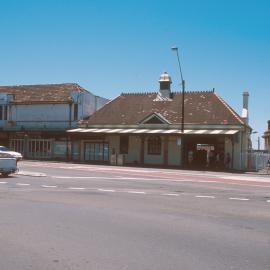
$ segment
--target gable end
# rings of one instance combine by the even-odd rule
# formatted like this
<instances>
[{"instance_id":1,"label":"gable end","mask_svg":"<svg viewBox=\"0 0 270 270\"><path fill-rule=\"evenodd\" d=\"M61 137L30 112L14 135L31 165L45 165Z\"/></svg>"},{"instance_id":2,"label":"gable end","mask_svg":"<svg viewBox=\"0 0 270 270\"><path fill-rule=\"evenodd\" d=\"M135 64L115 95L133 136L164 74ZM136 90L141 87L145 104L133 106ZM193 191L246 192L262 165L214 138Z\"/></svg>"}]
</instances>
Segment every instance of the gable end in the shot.
<instances>
[{"instance_id":1,"label":"gable end","mask_svg":"<svg viewBox=\"0 0 270 270\"><path fill-rule=\"evenodd\" d=\"M167 119L160 114L158 113L153 113L149 115L143 119L140 123L141 124L171 124Z\"/></svg>"}]
</instances>

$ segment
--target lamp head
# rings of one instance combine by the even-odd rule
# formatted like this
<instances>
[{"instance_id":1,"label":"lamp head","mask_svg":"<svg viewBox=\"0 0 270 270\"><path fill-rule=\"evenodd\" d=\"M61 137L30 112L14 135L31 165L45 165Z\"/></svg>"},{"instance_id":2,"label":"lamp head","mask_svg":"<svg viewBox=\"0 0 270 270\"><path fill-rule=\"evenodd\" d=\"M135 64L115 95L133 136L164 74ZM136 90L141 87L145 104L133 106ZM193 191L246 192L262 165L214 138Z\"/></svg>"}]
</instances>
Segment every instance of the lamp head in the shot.
<instances>
[{"instance_id":1,"label":"lamp head","mask_svg":"<svg viewBox=\"0 0 270 270\"><path fill-rule=\"evenodd\" d=\"M174 51L178 51L178 47L172 47L171 50Z\"/></svg>"}]
</instances>

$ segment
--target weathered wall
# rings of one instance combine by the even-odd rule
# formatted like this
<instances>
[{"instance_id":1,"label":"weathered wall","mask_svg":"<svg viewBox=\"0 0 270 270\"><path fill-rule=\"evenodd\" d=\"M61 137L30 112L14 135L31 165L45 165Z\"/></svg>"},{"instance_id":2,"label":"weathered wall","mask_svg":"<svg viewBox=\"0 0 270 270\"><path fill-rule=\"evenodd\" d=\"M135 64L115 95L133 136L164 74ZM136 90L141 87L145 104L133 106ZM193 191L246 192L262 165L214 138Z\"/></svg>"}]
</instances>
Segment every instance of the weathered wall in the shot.
<instances>
[{"instance_id":1,"label":"weathered wall","mask_svg":"<svg viewBox=\"0 0 270 270\"><path fill-rule=\"evenodd\" d=\"M70 96L72 96L74 103L75 103L79 104L78 115L78 119L82 119L91 115L96 111L105 105L109 100L101 97L96 96L89 92L85 93L81 93L75 92Z\"/></svg>"},{"instance_id":2,"label":"weathered wall","mask_svg":"<svg viewBox=\"0 0 270 270\"><path fill-rule=\"evenodd\" d=\"M78 103L78 118L74 120L74 104L30 104L12 105L9 114L8 120L15 122L17 126L33 127L38 128L42 128L46 127L53 128L70 128L70 123L72 128L77 127L77 120L79 120L89 116L94 113L97 109L101 108L108 100L94 95L90 93L83 93L73 92L71 95L74 103Z\"/></svg>"},{"instance_id":3,"label":"weathered wall","mask_svg":"<svg viewBox=\"0 0 270 270\"><path fill-rule=\"evenodd\" d=\"M171 136L169 137L168 148L168 154L169 152L168 159L168 165L173 166L180 166L181 162L181 146L179 145L177 145L177 137L173 136Z\"/></svg>"},{"instance_id":4,"label":"weathered wall","mask_svg":"<svg viewBox=\"0 0 270 270\"><path fill-rule=\"evenodd\" d=\"M118 155L120 150L120 136L118 135L112 135L107 137L109 144L109 158L113 153L113 152Z\"/></svg>"},{"instance_id":5,"label":"weathered wall","mask_svg":"<svg viewBox=\"0 0 270 270\"><path fill-rule=\"evenodd\" d=\"M30 127L44 127L45 124L48 127L58 127L63 128L69 126L69 121L70 109L68 104L34 104L32 105L13 105L11 108L10 116L9 120L15 121L16 125Z\"/></svg>"},{"instance_id":6,"label":"weathered wall","mask_svg":"<svg viewBox=\"0 0 270 270\"><path fill-rule=\"evenodd\" d=\"M66 159L67 155L67 150L70 154L71 152L71 143L66 141L67 140L56 140L58 141L54 141L53 150L53 157L56 158L62 159Z\"/></svg>"},{"instance_id":7,"label":"weathered wall","mask_svg":"<svg viewBox=\"0 0 270 270\"><path fill-rule=\"evenodd\" d=\"M231 169L240 170L246 170L247 168L247 160L248 140L248 131L244 131L238 133L234 135L231 139L227 137L225 140L225 158L227 153L229 153L232 159L231 164Z\"/></svg>"},{"instance_id":8,"label":"weathered wall","mask_svg":"<svg viewBox=\"0 0 270 270\"><path fill-rule=\"evenodd\" d=\"M147 139L149 137L146 137L144 148L144 162L145 164L149 164L150 166L150 164L161 165L163 164L163 156L164 152L163 149L164 145L164 141L162 140L161 150L161 154L159 155L151 155L147 153L148 144Z\"/></svg>"},{"instance_id":9,"label":"weathered wall","mask_svg":"<svg viewBox=\"0 0 270 270\"><path fill-rule=\"evenodd\" d=\"M127 163L139 163L140 161L140 146L141 148L140 138L137 136L129 136L129 147L128 151L127 160L126 158Z\"/></svg>"},{"instance_id":10,"label":"weathered wall","mask_svg":"<svg viewBox=\"0 0 270 270\"><path fill-rule=\"evenodd\" d=\"M72 146L72 160L79 161L80 159L80 141L72 141L71 148Z\"/></svg>"},{"instance_id":11,"label":"weathered wall","mask_svg":"<svg viewBox=\"0 0 270 270\"><path fill-rule=\"evenodd\" d=\"M104 106L108 101L109 103L109 100L108 99L97 96L96 99L97 99L96 103L97 105L96 110L98 110Z\"/></svg>"}]
</instances>

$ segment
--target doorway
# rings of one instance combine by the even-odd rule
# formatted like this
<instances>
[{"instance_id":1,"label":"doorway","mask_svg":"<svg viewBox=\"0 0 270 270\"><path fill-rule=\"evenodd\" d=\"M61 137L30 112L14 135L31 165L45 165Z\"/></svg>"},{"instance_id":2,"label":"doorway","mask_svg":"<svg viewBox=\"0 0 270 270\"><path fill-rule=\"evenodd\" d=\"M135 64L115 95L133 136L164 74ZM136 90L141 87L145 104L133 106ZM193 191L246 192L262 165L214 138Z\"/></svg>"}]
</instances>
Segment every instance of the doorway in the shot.
<instances>
[{"instance_id":1,"label":"doorway","mask_svg":"<svg viewBox=\"0 0 270 270\"><path fill-rule=\"evenodd\" d=\"M189 168L202 169L217 170L224 169L224 155L225 141L224 137L216 137L214 138L209 136L205 137L193 136L195 137L185 138L184 157L184 166Z\"/></svg>"}]
</instances>

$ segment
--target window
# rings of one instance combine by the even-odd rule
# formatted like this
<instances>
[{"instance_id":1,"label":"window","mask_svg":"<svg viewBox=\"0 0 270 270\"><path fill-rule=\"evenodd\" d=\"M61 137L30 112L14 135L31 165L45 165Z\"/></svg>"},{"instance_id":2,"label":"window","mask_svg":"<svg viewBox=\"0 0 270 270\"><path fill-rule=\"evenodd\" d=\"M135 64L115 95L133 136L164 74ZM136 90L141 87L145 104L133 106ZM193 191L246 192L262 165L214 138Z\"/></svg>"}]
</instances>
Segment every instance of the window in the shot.
<instances>
[{"instance_id":1,"label":"window","mask_svg":"<svg viewBox=\"0 0 270 270\"><path fill-rule=\"evenodd\" d=\"M24 153L24 139L11 139L10 142L10 149L17 152L22 153Z\"/></svg>"},{"instance_id":2,"label":"window","mask_svg":"<svg viewBox=\"0 0 270 270\"><path fill-rule=\"evenodd\" d=\"M128 150L129 138L128 136L120 136L120 154L128 154Z\"/></svg>"},{"instance_id":3,"label":"window","mask_svg":"<svg viewBox=\"0 0 270 270\"><path fill-rule=\"evenodd\" d=\"M50 158L52 153L52 145L51 140L47 139L29 139L28 142L28 156L34 158Z\"/></svg>"},{"instance_id":4,"label":"window","mask_svg":"<svg viewBox=\"0 0 270 270\"><path fill-rule=\"evenodd\" d=\"M7 107L6 105L0 105L0 120L7 120L7 116L8 112Z\"/></svg>"},{"instance_id":5,"label":"window","mask_svg":"<svg viewBox=\"0 0 270 270\"><path fill-rule=\"evenodd\" d=\"M2 120L7 120L7 106L4 106L4 112L3 110L4 118L3 116L4 119Z\"/></svg>"},{"instance_id":6,"label":"window","mask_svg":"<svg viewBox=\"0 0 270 270\"><path fill-rule=\"evenodd\" d=\"M109 159L109 147L108 143L105 143L93 142L91 143L85 143L85 150L84 154L86 162L87 161L108 161Z\"/></svg>"},{"instance_id":7,"label":"window","mask_svg":"<svg viewBox=\"0 0 270 270\"><path fill-rule=\"evenodd\" d=\"M74 104L74 115L73 113L74 120L78 120L78 104Z\"/></svg>"},{"instance_id":8,"label":"window","mask_svg":"<svg viewBox=\"0 0 270 270\"><path fill-rule=\"evenodd\" d=\"M161 140L159 136L153 136L149 138L147 142L148 142L148 154L153 155L160 155L161 153Z\"/></svg>"}]
</instances>

